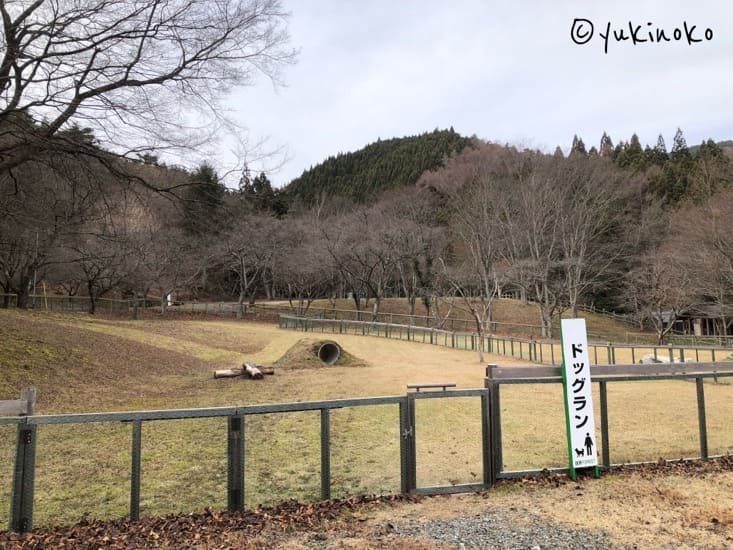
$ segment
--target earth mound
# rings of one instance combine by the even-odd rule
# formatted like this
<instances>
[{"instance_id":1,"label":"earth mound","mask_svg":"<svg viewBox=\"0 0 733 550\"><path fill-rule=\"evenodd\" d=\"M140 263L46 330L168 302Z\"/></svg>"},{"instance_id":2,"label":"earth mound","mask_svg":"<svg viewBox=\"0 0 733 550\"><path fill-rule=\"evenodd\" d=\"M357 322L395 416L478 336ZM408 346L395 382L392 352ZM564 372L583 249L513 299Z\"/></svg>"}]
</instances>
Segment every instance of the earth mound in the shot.
<instances>
[{"instance_id":1,"label":"earth mound","mask_svg":"<svg viewBox=\"0 0 733 550\"><path fill-rule=\"evenodd\" d=\"M330 366L355 367L367 366L366 362L348 352L335 341L329 340L301 339L285 352L285 354L274 362L273 366L289 368L322 368ZM338 347L340 353L334 354L334 346Z\"/></svg>"}]
</instances>

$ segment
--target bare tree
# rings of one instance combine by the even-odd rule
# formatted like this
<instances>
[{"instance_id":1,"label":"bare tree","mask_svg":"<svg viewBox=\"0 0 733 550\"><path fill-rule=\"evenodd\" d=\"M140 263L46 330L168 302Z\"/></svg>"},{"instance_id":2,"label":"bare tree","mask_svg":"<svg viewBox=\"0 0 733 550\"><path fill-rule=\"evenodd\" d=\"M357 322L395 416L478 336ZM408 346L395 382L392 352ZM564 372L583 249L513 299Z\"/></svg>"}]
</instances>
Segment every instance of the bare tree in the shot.
<instances>
[{"instance_id":1,"label":"bare tree","mask_svg":"<svg viewBox=\"0 0 733 550\"><path fill-rule=\"evenodd\" d=\"M297 315L302 316L306 314L313 301L324 294L333 285L333 273L326 250L323 243L321 234L310 220L302 218L290 219L288 224L283 227L282 244L275 258L275 276L279 285L284 288L292 311Z\"/></svg>"},{"instance_id":2,"label":"bare tree","mask_svg":"<svg viewBox=\"0 0 733 550\"><path fill-rule=\"evenodd\" d=\"M432 197L425 191L415 193L413 188L394 190L385 194L380 202L384 205L384 213L387 226L385 230L393 234L392 244L395 255L395 270L402 293L407 298L409 315L413 317L418 297L425 309L426 322L430 323L434 301L436 300L438 274L440 270L439 258L443 256L447 246L445 227L440 226L436 220L436 207L432 202Z\"/></svg>"},{"instance_id":3,"label":"bare tree","mask_svg":"<svg viewBox=\"0 0 733 550\"><path fill-rule=\"evenodd\" d=\"M242 318L244 300L248 298L250 304L254 303L256 287L262 282L264 273L272 264L278 251L280 239L278 232L281 224L274 218L259 214L250 214L235 217L223 235L219 245L224 266L233 273L236 279L238 298L237 317Z\"/></svg>"},{"instance_id":4,"label":"bare tree","mask_svg":"<svg viewBox=\"0 0 733 550\"><path fill-rule=\"evenodd\" d=\"M657 249L651 250L641 256L639 265L626 274L626 292L635 302L642 318L647 320L655 329L658 343L663 344L667 336L674 328L680 313L689 309L698 299L691 285L691 274L686 263L679 261L680 251L671 243L666 243Z\"/></svg>"},{"instance_id":5,"label":"bare tree","mask_svg":"<svg viewBox=\"0 0 733 550\"><path fill-rule=\"evenodd\" d=\"M323 240L324 249L328 255L329 263L338 275L340 284L350 295L354 303L355 309L358 317L362 309L362 294L366 294L366 289L358 263L354 262L352 255L353 239L356 235L353 225L354 213L348 213L334 214L325 218L321 217L320 213L317 209L316 216L318 221L317 225ZM321 201L321 207L325 204Z\"/></svg>"},{"instance_id":6,"label":"bare tree","mask_svg":"<svg viewBox=\"0 0 733 550\"><path fill-rule=\"evenodd\" d=\"M450 268L443 259L444 274L450 282L456 295L461 298L462 306L473 318L479 339L478 349L479 361L484 362L483 349L484 336L491 331L493 304L498 295L504 272L500 264L504 242L502 233L503 229L499 217L502 211L498 205L502 200L500 178L489 169L487 162L477 165L477 171L467 183L451 196L452 210L452 221L451 228L457 238L456 247L456 260Z\"/></svg>"},{"instance_id":7,"label":"bare tree","mask_svg":"<svg viewBox=\"0 0 733 550\"><path fill-rule=\"evenodd\" d=\"M380 204L367 209L360 209L345 219L349 228L347 233L346 246L344 253L347 267L355 278L367 291L367 302L373 298L371 320L376 321L384 296L394 279L398 253L396 244L399 238Z\"/></svg>"},{"instance_id":8,"label":"bare tree","mask_svg":"<svg viewBox=\"0 0 733 550\"><path fill-rule=\"evenodd\" d=\"M715 193L698 205L686 205L673 215L670 241L678 251L677 263L683 262L691 274L690 285L700 297L701 302L696 308L706 315L716 315L715 332L719 335L727 335L733 320L733 304L731 300L733 293L733 237L730 230L733 225L733 189Z\"/></svg>"},{"instance_id":9,"label":"bare tree","mask_svg":"<svg viewBox=\"0 0 733 550\"><path fill-rule=\"evenodd\" d=\"M12 292L18 294L17 307L26 307L30 290L34 282L50 267L70 260L64 253L64 245L86 225L99 218L102 209L97 197L106 183L100 176L98 163L84 159L75 159L68 156L48 155L26 163L15 170L11 177L0 176L0 283L5 293Z\"/></svg>"},{"instance_id":10,"label":"bare tree","mask_svg":"<svg viewBox=\"0 0 733 550\"><path fill-rule=\"evenodd\" d=\"M553 203L557 208L559 235L565 281L565 293L574 318L578 316L578 306L582 297L591 290L618 282L622 275L614 269L629 252L623 237L628 224L633 221L627 213L629 193L620 175L606 159L581 157L560 161L557 193L562 196L563 201Z\"/></svg>"},{"instance_id":11,"label":"bare tree","mask_svg":"<svg viewBox=\"0 0 733 550\"><path fill-rule=\"evenodd\" d=\"M72 121L93 129L104 148L140 153L165 146L186 147L209 137L194 128L213 130L216 122L224 122L220 101L233 87L250 84L258 73L277 79L281 66L294 60L294 52L287 48L286 16L279 0L111 0L102 2L90 0L7 0L0 3L0 12L3 22L0 38L0 173L6 172L48 150L69 151L99 155L97 148L68 139L62 132Z\"/></svg>"}]
</instances>

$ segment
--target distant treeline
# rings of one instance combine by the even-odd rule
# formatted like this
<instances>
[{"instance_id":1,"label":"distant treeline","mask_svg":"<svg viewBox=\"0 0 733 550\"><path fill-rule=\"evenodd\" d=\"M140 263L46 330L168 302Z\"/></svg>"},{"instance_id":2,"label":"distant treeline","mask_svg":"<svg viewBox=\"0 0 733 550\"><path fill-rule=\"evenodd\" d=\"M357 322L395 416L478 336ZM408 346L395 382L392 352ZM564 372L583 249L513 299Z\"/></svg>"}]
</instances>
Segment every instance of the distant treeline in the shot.
<instances>
[{"instance_id":1,"label":"distant treeline","mask_svg":"<svg viewBox=\"0 0 733 550\"><path fill-rule=\"evenodd\" d=\"M423 172L438 168L448 158L458 153L471 143L470 139L462 136L451 128L409 137L380 140L354 152L340 153L307 170L283 189L285 196L292 200L299 200L306 204L313 204L322 196L340 195L360 203L373 202L384 190L415 184Z\"/></svg>"},{"instance_id":2,"label":"distant treeline","mask_svg":"<svg viewBox=\"0 0 733 550\"><path fill-rule=\"evenodd\" d=\"M577 136L567 156L559 149L552 154L462 137L451 129L374 143L357 152L331 157L282 190L274 190L266 174L242 173L237 190L225 187L213 165L205 163L192 171L167 167L148 154L137 160L120 158L98 147L92 131L71 126L43 151L0 175L0 288L23 308L39 284L67 295L89 295L91 313L99 297L158 298L164 314L171 293L179 299L236 300L242 305L262 297L288 299L296 313L305 314L314 299L351 296L357 309L369 307L376 318L383 297L405 296L411 312L421 307L438 327L455 308L474 320L477 333L490 329L494 299L509 291L536 304L544 335L551 337L556 313L588 304L630 314L657 331L659 339L694 316L705 318L704 332L721 335L731 331L733 320L733 165L726 149L708 139L692 153L678 130L670 152L660 137L655 147L641 147L637 136L615 145L606 134L590 151ZM44 127L27 118L15 120L12 130L21 137L42 132Z\"/></svg>"}]
</instances>

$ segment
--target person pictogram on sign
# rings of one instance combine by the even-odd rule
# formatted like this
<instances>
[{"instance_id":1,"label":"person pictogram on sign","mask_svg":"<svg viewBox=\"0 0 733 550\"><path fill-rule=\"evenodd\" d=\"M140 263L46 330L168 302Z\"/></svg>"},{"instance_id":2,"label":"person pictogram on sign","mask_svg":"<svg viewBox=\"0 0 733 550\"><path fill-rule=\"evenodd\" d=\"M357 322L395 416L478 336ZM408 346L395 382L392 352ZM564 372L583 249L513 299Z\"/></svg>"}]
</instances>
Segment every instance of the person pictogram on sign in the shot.
<instances>
[{"instance_id":1,"label":"person pictogram on sign","mask_svg":"<svg viewBox=\"0 0 733 550\"><path fill-rule=\"evenodd\" d=\"M584 442L586 449L586 456L592 456L591 452L592 454L593 441L589 433L586 433L586 436Z\"/></svg>"}]
</instances>

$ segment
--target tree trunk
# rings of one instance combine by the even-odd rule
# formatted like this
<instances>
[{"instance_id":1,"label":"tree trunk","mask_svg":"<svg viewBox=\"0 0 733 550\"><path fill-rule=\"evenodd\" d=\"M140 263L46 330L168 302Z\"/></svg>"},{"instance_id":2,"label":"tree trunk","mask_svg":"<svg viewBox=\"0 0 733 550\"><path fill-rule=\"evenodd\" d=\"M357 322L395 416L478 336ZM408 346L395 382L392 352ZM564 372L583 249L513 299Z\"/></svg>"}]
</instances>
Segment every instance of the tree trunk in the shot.
<instances>
[{"instance_id":1,"label":"tree trunk","mask_svg":"<svg viewBox=\"0 0 733 550\"><path fill-rule=\"evenodd\" d=\"M163 289L160 289L161 297L161 317L166 318L168 313L168 294L163 291Z\"/></svg>"},{"instance_id":2,"label":"tree trunk","mask_svg":"<svg viewBox=\"0 0 733 550\"><path fill-rule=\"evenodd\" d=\"M21 283L17 289L17 302L16 307L19 309L26 309L28 306L29 297L28 284L26 284L30 281L26 280L25 281L21 281Z\"/></svg>"},{"instance_id":3,"label":"tree trunk","mask_svg":"<svg viewBox=\"0 0 733 550\"><path fill-rule=\"evenodd\" d=\"M542 334L542 336L548 338L552 338L552 310L550 310L542 304L538 304L540 315Z\"/></svg>"},{"instance_id":4,"label":"tree trunk","mask_svg":"<svg viewBox=\"0 0 733 550\"><path fill-rule=\"evenodd\" d=\"M243 316L243 304L245 296L244 291L240 291L237 305L236 316L237 319L241 319Z\"/></svg>"},{"instance_id":5,"label":"tree trunk","mask_svg":"<svg viewBox=\"0 0 733 550\"><path fill-rule=\"evenodd\" d=\"M483 346L484 328L483 323L479 314L476 310L472 310L472 314L473 314L476 325L478 340L476 348L479 358L479 362L483 364L484 360Z\"/></svg>"},{"instance_id":6,"label":"tree trunk","mask_svg":"<svg viewBox=\"0 0 733 550\"><path fill-rule=\"evenodd\" d=\"M243 375L244 371L244 367L233 367L235 368L216 370L214 372L214 378L220 378L237 377Z\"/></svg>"},{"instance_id":7,"label":"tree trunk","mask_svg":"<svg viewBox=\"0 0 733 550\"><path fill-rule=\"evenodd\" d=\"M89 307L88 312L90 315L94 315L96 310L96 303L95 299L94 286L91 281L87 281L87 288L89 299Z\"/></svg>"},{"instance_id":8,"label":"tree trunk","mask_svg":"<svg viewBox=\"0 0 733 550\"><path fill-rule=\"evenodd\" d=\"M244 362L244 368L248 376L252 379L263 379L263 374L257 366L249 362Z\"/></svg>"},{"instance_id":9,"label":"tree trunk","mask_svg":"<svg viewBox=\"0 0 733 550\"><path fill-rule=\"evenodd\" d=\"M372 322L376 322L377 320L380 307L381 300L380 296L375 296L374 302L372 310Z\"/></svg>"},{"instance_id":10,"label":"tree trunk","mask_svg":"<svg viewBox=\"0 0 733 550\"><path fill-rule=\"evenodd\" d=\"M267 300L270 301L273 299L273 295L270 283L266 281L263 284Z\"/></svg>"}]
</instances>

